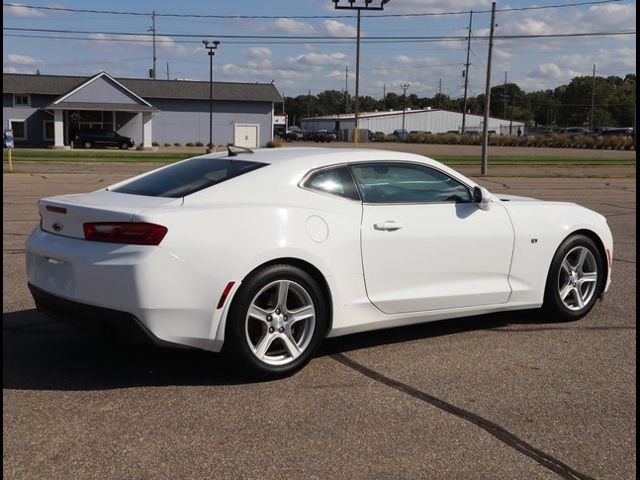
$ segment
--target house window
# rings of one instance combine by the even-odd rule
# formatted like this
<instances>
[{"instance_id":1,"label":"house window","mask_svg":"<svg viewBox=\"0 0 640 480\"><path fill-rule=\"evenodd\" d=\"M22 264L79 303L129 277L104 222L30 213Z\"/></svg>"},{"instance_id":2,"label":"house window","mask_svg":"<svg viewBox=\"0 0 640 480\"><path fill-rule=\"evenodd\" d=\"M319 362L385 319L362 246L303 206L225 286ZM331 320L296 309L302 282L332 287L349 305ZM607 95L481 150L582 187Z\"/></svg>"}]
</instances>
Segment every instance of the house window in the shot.
<instances>
[{"instance_id":1,"label":"house window","mask_svg":"<svg viewBox=\"0 0 640 480\"><path fill-rule=\"evenodd\" d=\"M43 139L46 141L53 141L54 139L54 122L50 120L45 120L44 122L43 133Z\"/></svg>"},{"instance_id":2,"label":"house window","mask_svg":"<svg viewBox=\"0 0 640 480\"><path fill-rule=\"evenodd\" d=\"M13 132L13 136L15 140L27 140L27 128L25 120L9 120L9 127Z\"/></svg>"},{"instance_id":3,"label":"house window","mask_svg":"<svg viewBox=\"0 0 640 480\"><path fill-rule=\"evenodd\" d=\"M14 94L14 106L17 107L30 107L30 95L26 94Z\"/></svg>"}]
</instances>

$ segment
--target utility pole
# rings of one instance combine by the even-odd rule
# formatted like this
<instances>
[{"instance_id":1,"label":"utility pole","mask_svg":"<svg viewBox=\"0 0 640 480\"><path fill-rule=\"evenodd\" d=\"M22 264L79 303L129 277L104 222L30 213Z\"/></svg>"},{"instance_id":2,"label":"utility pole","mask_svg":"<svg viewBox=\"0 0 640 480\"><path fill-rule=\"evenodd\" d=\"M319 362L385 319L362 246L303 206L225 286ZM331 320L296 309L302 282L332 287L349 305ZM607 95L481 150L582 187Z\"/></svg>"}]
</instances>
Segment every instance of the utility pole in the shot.
<instances>
[{"instance_id":1,"label":"utility pole","mask_svg":"<svg viewBox=\"0 0 640 480\"><path fill-rule=\"evenodd\" d=\"M360 47L361 25L361 10L357 9L357 29L356 52L356 74L355 85L354 126L354 147L359 148L359 91ZM338 8L338 4L336 1L335 7ZM351 1L351 5L353 6L353 1Z\"/></svg>"},{"instance_id":2,"label":"utility pole","mask_svg":"<svg viewBox=\"0 0 640 480\"><path fill-rule=\"evenodd\" d=\"M438 94L438 106L441 107L442 97L442 80L440 77L439 81Z\"/></svg>"},{"instance_id":3,"label":"utility pole","mask_svg":"<svg viewBox=\"0 0 640 480\"><path fill-rule=\"evenodd\" d=\"M152 57L153 55L152 64L152 68L149 75L151 79L156 79L156 22L156 17L155 9L152 13L152 27L148 31L152 31Z\"/></svg>"},{"instance_id":4,"label":"utility pole","mask_svg":"<svg viewBox=\"0 0 640 480\"><path fill-rule=\"evenodd\" d=\"M507 73L505 70L504 74L503 97L503 118L506 119L507 117L507 100L508 98L506 86L507 86Z\"/></svg>"},{"instance_id":5,"label":"utility pole","mask_svg":"<svg viewBox=\"0 0 640 480\"><path fill-rule=\"evenodd\" d=\"M349 99L348 92L348 65L345 65L345 113L348 113L349 108L349 104L348 97Z\"/></svg>"},{"instance_id":6,"label":"utility pole","mask_svg":"<svg viewBox=\"0 0 640 480\"><path fill-rule=\"evenodd\" d=\"M386 108L386 83L383 83L383 95L382 102L383 110L387 109Z\"/></svg>"},{"instance_id":7,"label":"utility pole","mask_svg":"<svg viewBox=\"0 0 640 480\"><path fill-rule=\"evenodd\" d=\"M410 84L406 83L404 83L400 85L403 90L403 104L402 125L402 134L404 138L405 132L404 134L405 128L405 122L406 102L406 91L410 86Z\"/></svg>"},{"instance_id":8,"label":"utility pole","mask_svg":"<svg viewBox=\"0 0 640 480\"><path fill-rule=\"evenodd\" d=\"M465 79L464 84L464 94L463 107L462 126L461 131L464 136L466 127L466 117L468 106L467 107L468 97L467 99L468 84L470 60L470 45L472 25L473 11L470 11L470 15L468 31L467 44L467 50L465 68L464 75Z\"/></svg>"},{"instance_id":9,"label":"utility pole","mask_svg":"<svg viewBox=\"0 0 640 480\"><path fill-rule=\"evenodd\" d=\"M496 3L495 0L492 4L491 16L490 35L488 50L487 69L485 92L485 98L482 145L481 175L487 175L488 159L488 127L490 104L491 82L492 55L494 40Z\"/></svg>"},{"instance_id":10,"label":"utility pole","mask_svg":"<svg viewBox=\"0 0 640 480\"><path fill-rule=\"evenodd\" d=\"M595 97L595 82L596 70L596 66L595 63L593 66L592 83L591 108L590 113L590 130L593 131L594 129L594 119Z\"/></svg>"},{"instance_id":11,"label":"utility pole","mask_svg":"<svg viewBox=\"0 0 640 480\"><path fill-rule=\"evenodd\" d=\"M310 117L310 109L311 93L311 89L308 90L307 103L307 117Z\"/></svg>"},{"instance_id":12,"label":"utility pole","mask_svg":"<svg viewBox=\"0 0 640 480\"><path fill-rule=\"evenodd\" d=\"M169 68L169 62L166 62L166 75L168 81L170 79Z\"/></svg>"},{"instance_id":13,"label":"utility pole","mask_svg":"<svg viewBox=\"0 0 640 480\"><path fill-rule=\"evenodd\" d=\"M509 123L509 135L512 135L513 120L514 110L514 102L515 102L514 98L511 98L510 112Z\"/></svg>"},{"instance_id":14,"label":"utility pole","mask_svg":"<svg viewBox=\"0 0 640 480\"><path fill-rule=\"evenodd\" d=\"M213 143L213 58L216 50L220 42L216 41L208 42L210 41L203 40L203 43L208 52L210 63L209 98L209 142L207 148L207 154L215 150Z\"/></svg>"},{"instance_id":15,"label":"utility pole","mask_svg":"<svg viewBox=\"0 0 640 480\"><path fill-rule=\"evenodd\" d=\"M384 10L384 5L388 3L391 0L381 0L379 7L369 7L373 0L364 0L364 6L355 6L355 0L348 0L349 6L343 5L339 5L340 0L332 0L335 9L340 10L357 10L357 23L356 46L356 68L355 91L354 114L354 147L359 147L359 84L360 62L360 49L361 27L361 10L374 11L380 11Z\"/></svg>"}]
</instances>

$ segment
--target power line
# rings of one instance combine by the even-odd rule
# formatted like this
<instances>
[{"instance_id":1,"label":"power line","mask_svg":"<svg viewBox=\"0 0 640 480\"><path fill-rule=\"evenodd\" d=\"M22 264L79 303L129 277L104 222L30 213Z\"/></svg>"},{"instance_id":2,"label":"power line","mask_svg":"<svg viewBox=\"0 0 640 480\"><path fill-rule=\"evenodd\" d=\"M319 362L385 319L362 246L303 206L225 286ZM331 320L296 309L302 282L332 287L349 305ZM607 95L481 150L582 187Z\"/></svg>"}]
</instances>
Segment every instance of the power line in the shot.
<instances>
[{"instance_id":1,"label":"power line","mask_svg":"<svg viewBox=\"0 0 640 480\"><path fill-rule=\"evenodd\" d=\"M291 39L273 40L258 39L250 40L224 40L224 44L247 45L297 45L301 44L324 45L348 45L353 42L345 39L329 40L320 39L312 40L303 40L292 38ZM66 40L108 42L119 42L149 44L153 42L152 38L147 39L133 38L111 38L107 37L101 38L57 35L49 35L3 33L3 37L26 38L36 38L56 40ZM440 39L436 38L428 39L406 39L374 40L362 38L360 43L367 44L383 44L387 45L400 44L424 44L457 41L464 41L464 38L456 38ZM582 37L584 38L603 36L636 35L636 31L632 32L598 32L578 34L521 36L512 39L537 38ZM179 40L156 38L156 44L200 44L201 42L194 40ZM496 39L504 39L508 37L495 36Z\"/></svg>"},{"instance_id":2,"label":"power line","mask_svg":"<svg viewBox=\"0 0 640 480\"><path fill-rule=\"evenodd\" d=\"M355 18L356 15L333 14L319 15L225 15L182 13L156 13L156 16L180 18L211 18L236 20L251 19L320 19L343 18ZM58 6L43 6L9 3L3 3L3 6L28 9L74 13L81 13L138 16L150 16L152 12L140 12L109 10L82 9ZM496 9L496 12L504 12L551 9L597 5L621 2L626 0L598 0L594 1L586 1L525 7L516 7L500 9ZM460 15L470 14L468 10L464 11L437 12L425 13L417 13L364 15L377 18L384 17L418 17ZM473 11L478 14L491 13L491 10Z\"/></svg>"},{"instance_id":3,"label":"power line","mask_svg":"<svg viewBox=\"0 0 640 480\"><path fill-rule=\"evenodd\" d=\"M620 31L586 32L543 34L496 35L492 38L503 40L508 39L551 38L580 37L636 35L636 30L622 30ZM108 35L126 37L151 37L152 34L145 32L123 32L78 30L9 27L5 31L48 33L77 34ZM391 41L441 41L445 40L466 41L468 36L370 36L363 40L374 41L378 40ZM266 35L214 35L218 38L236 39L277 40L327 40L325 36ZM199 33L195 34L183 33L165 33L164 37L197 38L212 36L208 33ZM346 36L330 37L334 40L352 41L356 37ZM475 39L482 40L490 39L490 36L474 36Z\"/></svg>"}]
</instances>

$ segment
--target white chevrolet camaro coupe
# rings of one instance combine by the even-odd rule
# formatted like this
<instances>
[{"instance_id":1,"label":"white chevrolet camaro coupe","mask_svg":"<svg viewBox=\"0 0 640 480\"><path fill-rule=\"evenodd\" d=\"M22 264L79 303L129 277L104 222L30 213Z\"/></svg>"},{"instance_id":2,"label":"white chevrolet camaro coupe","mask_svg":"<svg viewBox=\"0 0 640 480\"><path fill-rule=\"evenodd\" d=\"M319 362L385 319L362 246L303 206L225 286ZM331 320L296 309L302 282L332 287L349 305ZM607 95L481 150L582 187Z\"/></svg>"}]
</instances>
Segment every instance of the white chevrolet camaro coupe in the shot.
<instances>
[{"instance_id":1,"label":"white chevrolet camaro coupe","mask_svg":"<svg viewBox=\"0 0 640 480\"><path fill-rule=\"evenodd\" d=\"M572 320L586 315L610 284L612 261L612 236L604 216L575 204L493 194L457 172L429 158L412 154L368 149L287 148L249 151L229 147L229 152L191 158L90 193L43 198L38 202L41 224L28 239L26 252L29 285L39 311L80 325L94 325L129 336L139 334L157 344L182 345L223 353L245 372L264 377L282 376L303 367L324 337L492 312L540 308L547 319Z\"/></svg>"}]
</instances>

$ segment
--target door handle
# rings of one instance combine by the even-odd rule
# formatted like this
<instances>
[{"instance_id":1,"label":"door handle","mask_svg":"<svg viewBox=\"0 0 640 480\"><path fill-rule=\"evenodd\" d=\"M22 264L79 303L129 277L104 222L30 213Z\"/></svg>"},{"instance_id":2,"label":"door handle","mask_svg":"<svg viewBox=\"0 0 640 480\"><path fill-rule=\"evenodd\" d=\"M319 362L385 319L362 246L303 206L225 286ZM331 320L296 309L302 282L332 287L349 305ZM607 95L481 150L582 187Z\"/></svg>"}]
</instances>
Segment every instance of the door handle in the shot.
<instances>
[{"instance_id":1,"label":"door handle","mask_svg":"<svg viewBox=\"0 0 640 480\"><path fill-rule=\"evenodd\" d=\"M398 230L402 228L402 225L399 224L394 221L387 221L383 222L374 224L374 229L380 231L394 231Z\"/></svg>"}]
</instances>

